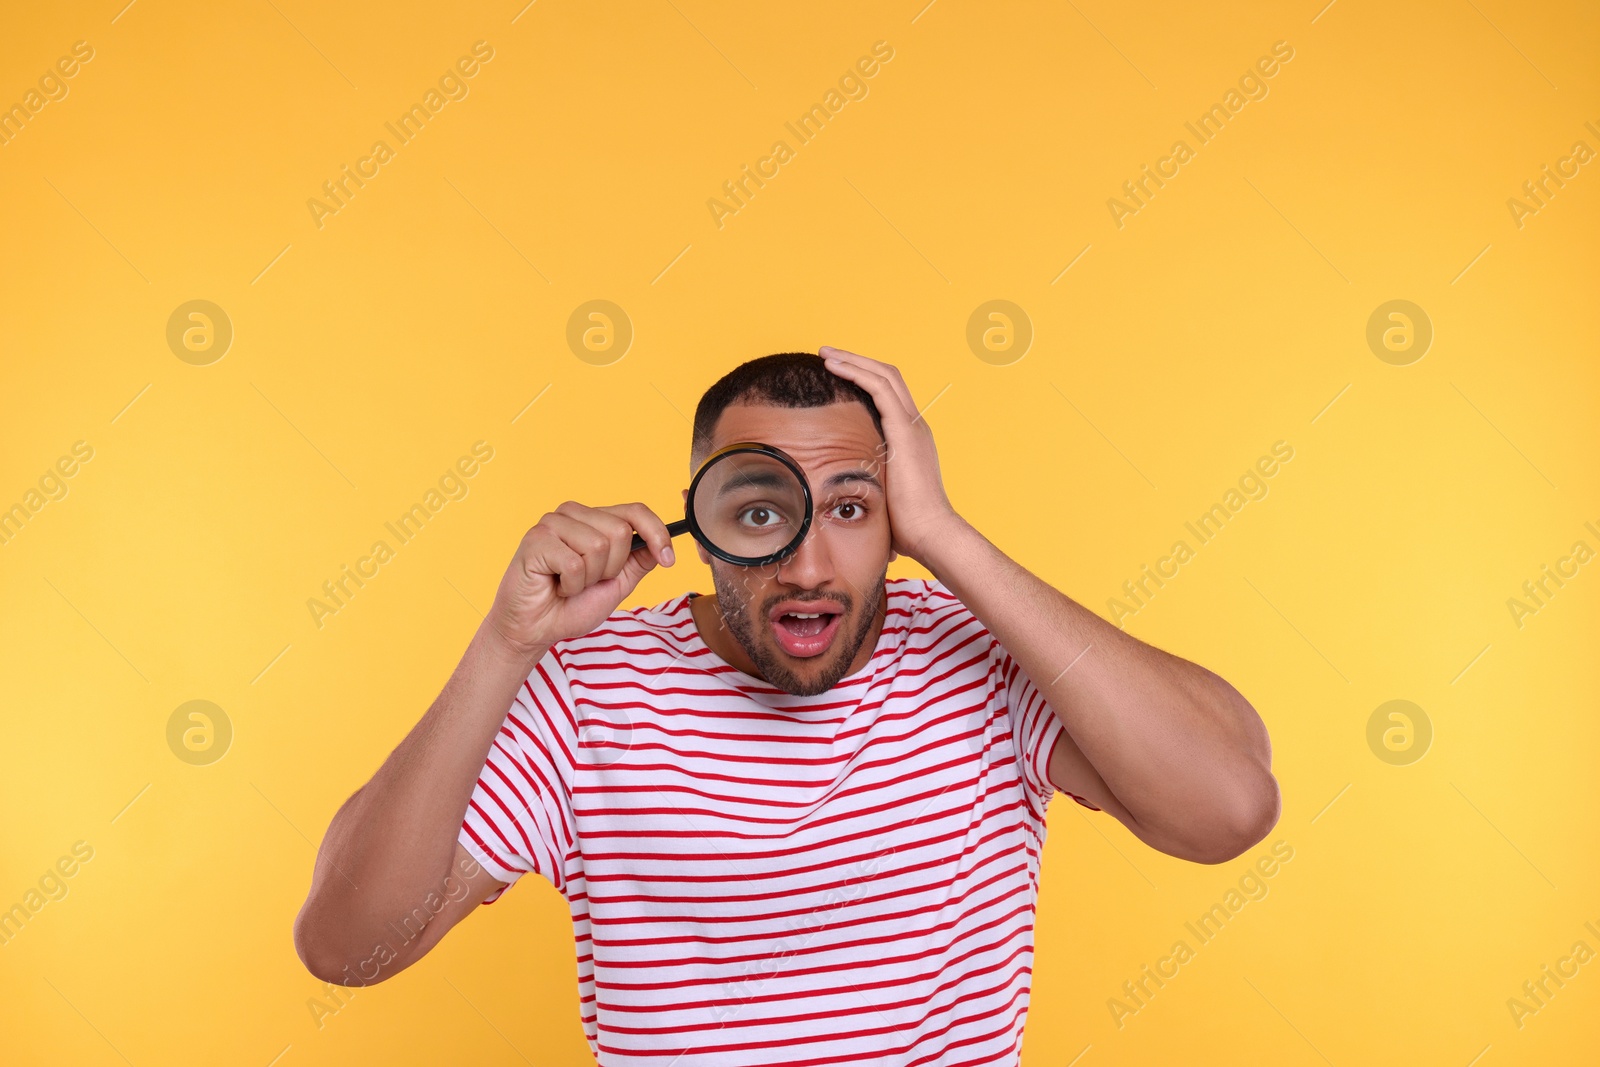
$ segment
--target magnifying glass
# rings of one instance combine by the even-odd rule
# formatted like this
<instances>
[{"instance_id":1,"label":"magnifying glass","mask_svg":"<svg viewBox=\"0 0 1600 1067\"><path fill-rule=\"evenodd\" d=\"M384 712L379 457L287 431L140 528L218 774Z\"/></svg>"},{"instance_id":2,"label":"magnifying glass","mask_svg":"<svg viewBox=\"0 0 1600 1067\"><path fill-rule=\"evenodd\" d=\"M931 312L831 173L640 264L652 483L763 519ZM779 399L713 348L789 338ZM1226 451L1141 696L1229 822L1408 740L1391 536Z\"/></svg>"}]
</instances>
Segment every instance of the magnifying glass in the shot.
<instances>
[{"instance_id":1,"label":"magnifying glass","mask_svg":"<svg viewBox=\"0 0 1600 1067\"><path fill-rule=\"evenodd\" d=\"M685 518L666 525L671 537L688 531L709 553L733 565L758 566L779 561L799 548L813 519L812 493L799 465L779 448L756 442L736 442L716 451L704 461L691 482L685 504ZM644 539L636 533L630 546L635 550L646 547Z\"/></svg>"}]
</instances>

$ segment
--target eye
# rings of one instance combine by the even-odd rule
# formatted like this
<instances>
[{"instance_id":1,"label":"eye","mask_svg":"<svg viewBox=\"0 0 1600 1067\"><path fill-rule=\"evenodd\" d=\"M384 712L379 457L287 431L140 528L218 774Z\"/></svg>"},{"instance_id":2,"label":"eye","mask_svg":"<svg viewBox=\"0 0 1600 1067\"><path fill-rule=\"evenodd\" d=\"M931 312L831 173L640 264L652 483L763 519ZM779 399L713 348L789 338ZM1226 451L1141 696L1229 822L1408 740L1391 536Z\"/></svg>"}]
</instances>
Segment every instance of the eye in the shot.
<instances>
[{"instance_id":1,"label":"eye","mask_svg":"<svg viewBox=\"0 0 1600 1067\"><path fill-rule=\"evenodd\" d=\"M784 521L781 513L775 509L765 505L752 505L747 507L739 513L738 518L741 524L758 529L763 529L780 524Z\"/></svg>"},{"instance_id":2,"label":"eye","mask_svg":"<svg viewBox=\"0 0 1600 1067\"><path fill-rule=\"evenodd\" d=\"M837 503L832 510L836 513L840 513L838 517L847 522L859 521L865 516L866 508L861 502L852 500Z\"/></svg>"}]
</instances>

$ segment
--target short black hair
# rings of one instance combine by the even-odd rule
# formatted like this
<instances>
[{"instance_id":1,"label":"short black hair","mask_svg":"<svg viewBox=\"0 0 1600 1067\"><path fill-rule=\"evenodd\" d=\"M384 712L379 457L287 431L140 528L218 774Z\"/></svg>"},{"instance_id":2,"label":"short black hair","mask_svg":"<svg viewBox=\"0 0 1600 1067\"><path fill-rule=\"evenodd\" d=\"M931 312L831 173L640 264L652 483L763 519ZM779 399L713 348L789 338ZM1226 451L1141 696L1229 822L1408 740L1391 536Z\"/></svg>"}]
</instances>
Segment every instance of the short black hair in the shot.
<instances>
[{"instance_id":1,"label":"short black hair","mask_svg":"<svg viewBox=\"0 0 1600 1067\"><path fill-rule=\"evenodd\" d=\"M822 356L809 352L788 352L763 356L743 363L720 379L705 392L698 405L694 421L691 451L691 466L710 451L715 425L723 412L730 404L745 403L791 408L819 407L838 402L856 401L865 406L879 435L883 436L881 417L869 393L858 385L828 371Z\"/></svg>"}]
</instances>

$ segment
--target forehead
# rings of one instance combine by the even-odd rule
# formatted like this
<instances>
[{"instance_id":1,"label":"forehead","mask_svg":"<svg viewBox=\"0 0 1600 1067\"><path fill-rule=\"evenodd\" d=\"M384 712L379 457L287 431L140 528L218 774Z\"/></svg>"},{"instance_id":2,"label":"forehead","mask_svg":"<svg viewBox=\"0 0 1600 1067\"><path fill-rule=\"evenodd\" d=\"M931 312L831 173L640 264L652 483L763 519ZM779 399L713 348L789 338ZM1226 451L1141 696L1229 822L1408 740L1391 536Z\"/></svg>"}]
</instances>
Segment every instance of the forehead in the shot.
<instances>
[{"instance_id":1,"label":"forehead","mask_svg":"<svg viewBox=\"0 0 1600 1067\"><path fill-rule=\"evenodd\" d=\"M711 452L736 442L751 441L773 445L796 459L810 480L839 468L871 465L882 454L883 443L865 406L853 400L815 407L791 408L752 404L733 404L724 409L713 431Z\"/></svg>"}]
</instances>

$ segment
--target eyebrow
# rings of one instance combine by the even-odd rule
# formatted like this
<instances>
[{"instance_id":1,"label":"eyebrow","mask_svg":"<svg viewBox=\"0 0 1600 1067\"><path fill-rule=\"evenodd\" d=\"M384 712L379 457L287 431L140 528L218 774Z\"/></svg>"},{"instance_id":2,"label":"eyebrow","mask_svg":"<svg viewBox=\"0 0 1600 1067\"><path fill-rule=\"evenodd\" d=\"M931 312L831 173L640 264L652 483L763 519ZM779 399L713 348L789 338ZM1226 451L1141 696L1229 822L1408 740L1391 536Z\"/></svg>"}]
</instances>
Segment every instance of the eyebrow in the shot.
<instances>
[{"instance_id":1,"label":"eyebrow","mask_svg":"<svg viewBox=\"0 0 1600 1067\"><path fill-rule=\"evenodd\" d=\"M854 469L837 473L827 479L822 488L827 491L852 482L868 484L882 493L883 487L877 476L867 469Z\"/></svg>"},{"instance_id":2,"label":"eyebrow","mask_svg":"<svg viewBox=\"0 0 1600 1067\"><path fill-rule=\"evenodd\" d=\"M748 472L739 472L738 477L730 479L720 486L718 495L722 496L751 487L775 490L785 489L793 483L787 478L772 470L755 470Z\"/></svg>"},{"instance_id":3,"label":"eyebrow","mask_svg":"<svg viewBox=\"0 0 1600 1067\"><path fill-rule=\"evenodd\" d=\"M782 489L791 483L773 470L755 470L723 483L718 492L719 496L750 487L769 489ZM881 482L875 474L865 469L853 469L836 473L828 478L821 487L825 493L851 483L859 483L869 485L880 492L884 491Z\"/></svg>"}]
</instances>

